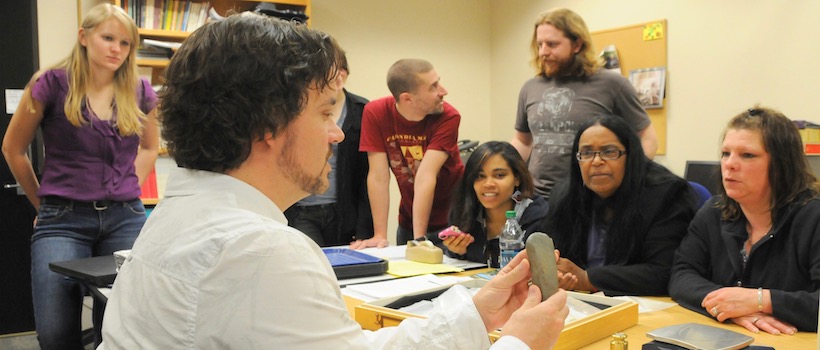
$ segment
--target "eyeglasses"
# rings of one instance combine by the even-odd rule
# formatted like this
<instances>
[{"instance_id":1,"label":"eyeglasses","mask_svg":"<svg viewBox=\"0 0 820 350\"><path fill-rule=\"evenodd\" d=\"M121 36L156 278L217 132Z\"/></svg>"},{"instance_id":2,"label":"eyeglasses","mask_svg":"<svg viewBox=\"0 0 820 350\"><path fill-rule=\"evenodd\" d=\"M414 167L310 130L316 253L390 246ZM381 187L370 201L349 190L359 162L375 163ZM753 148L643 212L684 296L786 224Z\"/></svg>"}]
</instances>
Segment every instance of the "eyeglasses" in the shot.
<instances>
[{"instance_id":1,"label":"eyeglasses","mask_svg":"<svg viewBox=\"0 0 820 350\"><path fill-rule=\"evenodd\" d=\"M615 149L608 149L600 151L581 151L576 153L576 157L578 161L584 162L593 160L596 155L599 155L602 160L615 160L626 154L626 151Z\"/></svg>"}]
</instances>

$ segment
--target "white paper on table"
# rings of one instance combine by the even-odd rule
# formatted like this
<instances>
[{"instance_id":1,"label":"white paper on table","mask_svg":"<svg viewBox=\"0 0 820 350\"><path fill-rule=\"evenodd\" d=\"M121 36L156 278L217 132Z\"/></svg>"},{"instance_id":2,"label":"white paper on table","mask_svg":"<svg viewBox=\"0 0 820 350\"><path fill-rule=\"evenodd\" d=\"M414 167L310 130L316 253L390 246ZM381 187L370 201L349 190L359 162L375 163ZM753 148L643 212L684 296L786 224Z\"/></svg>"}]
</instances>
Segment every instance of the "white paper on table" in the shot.
<instances>
[{"instance_id":1,"label":"white paper on table","mask_svg":"<svg viewBox=\"0 0 820 350\"><path fill-rule=\"evenodd\" d=\"M390 246L383 248L367 248L360 250L363 253L379 257L389 261L397 261L406 260L406 245L400 245L398 246ZM443 258L443 264L460 268L467 270L468 269L482 268L487 266L486 264L473 262L468 260L462 260L449 257L445 255Z\"/></svg>"},{"instance_id":2,"label":"white paper on table","mask_svg":"<svg viewBox=\"0 0 820 350\"><path fill-rule=\"evenodd\" d=\"M383 248L369 248L361 249L360 252L381 258L389 261L394 260L405 260L405 252L406 246L402 245L403 246L390 246Z\"/></svg>"},{"instance_id":3,"label":"white paper on table","mask_svg":"<svg viewBox=\"0 0 820 350\"><path fill-rule=\"evenodd\" d=\"M639 313L643 313L657 311L665 309L677 305L677 303L671 302L673 303L659 301L641 297L633 296L618 296L613 298L621 300L634 301L639 305Z\"/></svg>"},{"instance_id":4,"label":"white paper on table","mask_svg":"<svg viewBox=\"0 0 820 350\"><path fill-rule=\"evenodd\" d=\"M439 287L452 285L462 281L469 280L471 277L439 276L430 274L424 275L397 279L379 282L351 285L341 290L343 294L367 302L385 298L411 294Z\"/></svg>"},{"instance_id":5,"label":"white paper on table","mask_svg":"<svg viewBox=\"0 0 820 350\"><path fill-rule=\"evenodd\" d=\"M338 280L339 286L343 288L347 286L358 284L375 282L394 279L399 277L384 273L386 274L377 275L373 276L359 277L343 279Z\"/></svg>"},{"instance_id":6,"label":"white paper on table","mask_svg":"<svg viewBox=\"0 0 820 350\"><path fill-rule=\"evenodd\" d=\"M443 259L443 264L461 268L466 270L487 267L487 264L483 263L477 263L472 261L456 259L445 255Z\"/></svg>"}]
</instances>

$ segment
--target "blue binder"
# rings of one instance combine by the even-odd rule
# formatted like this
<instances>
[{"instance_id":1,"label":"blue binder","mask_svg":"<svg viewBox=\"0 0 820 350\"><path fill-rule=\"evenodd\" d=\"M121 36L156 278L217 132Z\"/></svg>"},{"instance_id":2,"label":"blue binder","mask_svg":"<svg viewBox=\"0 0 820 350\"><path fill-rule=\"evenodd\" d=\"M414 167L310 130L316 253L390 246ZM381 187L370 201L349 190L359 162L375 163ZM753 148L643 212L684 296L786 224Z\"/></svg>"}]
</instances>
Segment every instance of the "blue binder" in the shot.
<instances>
[{"instance_id":1,"label":"blue binder","mask_svg":"<svg viewBox=\"0 0 820 350\"><path fill-rule=\"evenodd\" d=\"M388 264L386 260L351 249L341 248L322 248L323 251L327 257L338 279L342 279L371 276L384 274L387 270Z\"/></svg>"}]
</instances>

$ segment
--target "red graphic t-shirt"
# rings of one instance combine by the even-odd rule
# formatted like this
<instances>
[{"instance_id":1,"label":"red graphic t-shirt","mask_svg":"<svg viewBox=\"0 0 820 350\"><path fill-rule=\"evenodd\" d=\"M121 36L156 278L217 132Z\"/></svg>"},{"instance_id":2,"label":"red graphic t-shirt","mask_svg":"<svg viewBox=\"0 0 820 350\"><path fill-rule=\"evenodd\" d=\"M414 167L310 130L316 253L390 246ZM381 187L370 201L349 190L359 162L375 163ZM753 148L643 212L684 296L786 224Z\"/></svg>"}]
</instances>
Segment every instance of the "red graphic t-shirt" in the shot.
<instances>
[{"instance_id":1,"label":"red graphic t-shirt","mask_svg":"<svg viewBox=\"0 0 820 350\"><path fill-rule=\"evenodd\" d=\"M447 227L451 195L457 181L461 179L464 169L460 158L457 142L461 114L453 107L444 101L444 111L439 115L428 115L423 120L415 122L407 120L399 114L393 97L389 96L369 102L364 108L360 144L360 152L386 152L390 167L397 180L401 195L399 214L399 226L412 231L412 206L414 195L414 178L425 153L429 149L442 151L450 154L438 174L431 213L428 223L428 231Z\"/></svg>"}]
</instances>

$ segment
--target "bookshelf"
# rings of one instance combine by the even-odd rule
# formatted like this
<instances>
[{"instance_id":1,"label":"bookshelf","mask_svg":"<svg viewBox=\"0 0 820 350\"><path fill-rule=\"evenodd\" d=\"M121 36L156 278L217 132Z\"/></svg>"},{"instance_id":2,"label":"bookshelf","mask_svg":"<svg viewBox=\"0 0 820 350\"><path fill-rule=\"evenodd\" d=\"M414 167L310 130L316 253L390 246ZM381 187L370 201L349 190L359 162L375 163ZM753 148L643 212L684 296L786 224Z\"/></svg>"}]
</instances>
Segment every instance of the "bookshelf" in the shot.
<instances>
[{"instance_id":1,"label":"bookshelf","mask_svg":"<svg viewBox=\"0 0 820 350\"><path fill-rule=\"evenodd\" d=\"M277 5L277 9L299 11L304 12L309 18L311 14L311 0L196 0L177 0L183 3L194 3L214 8L217 13L222 16L254 9L258 3L271 3ZM180 42L189 36L192 29L187 31L146 28L139 28L140 38L146 38L174 42ZM162 84L161 76L169 61L168 59L145 58L137 58L137 65L143 67L149 67L153 69L151 82L155 84ZM109 2L122 7L125 1L134 3L145 4L147 0L77 0L78 18L78 25L82 22L83 16L91 7L103 2ZM173 0L153 0L153 1L166 3Z\"/></svg>"}]
</instances>

